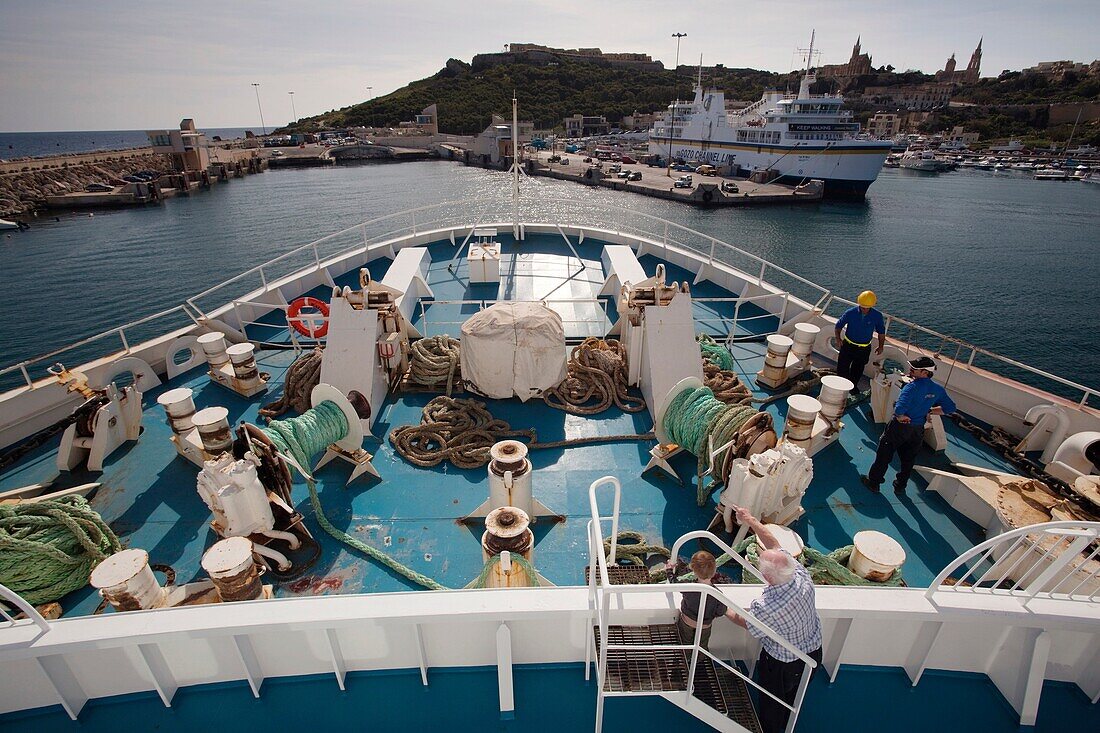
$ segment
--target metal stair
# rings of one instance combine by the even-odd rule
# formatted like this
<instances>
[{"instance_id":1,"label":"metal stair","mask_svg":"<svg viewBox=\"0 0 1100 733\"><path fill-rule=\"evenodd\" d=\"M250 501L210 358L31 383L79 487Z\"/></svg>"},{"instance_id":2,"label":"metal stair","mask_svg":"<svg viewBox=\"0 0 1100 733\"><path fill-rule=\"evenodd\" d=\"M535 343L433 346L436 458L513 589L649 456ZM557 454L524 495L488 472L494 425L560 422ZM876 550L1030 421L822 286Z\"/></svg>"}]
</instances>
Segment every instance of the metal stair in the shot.
<instances>
[{"instance_id":1,"label":"metal stair","mask_svg":"<svg viewBox=\"0 0 1100 733\"><path fill-rule=\"evenodd\" d=\"M605 693L650 693L660 695L717 729L723 731L761 733L758 717L744 681L714 663L703 654L699 654L692 697L689 701L685 695L691 653L679 649L625 650L611 648L607 653L604 689ZM609 626L607 630L608 643L644 646L673 645L682 644L675 623L644 626ZM599 628L593 627L597 652L603 648Z\"/></svg>"}]
</instances>

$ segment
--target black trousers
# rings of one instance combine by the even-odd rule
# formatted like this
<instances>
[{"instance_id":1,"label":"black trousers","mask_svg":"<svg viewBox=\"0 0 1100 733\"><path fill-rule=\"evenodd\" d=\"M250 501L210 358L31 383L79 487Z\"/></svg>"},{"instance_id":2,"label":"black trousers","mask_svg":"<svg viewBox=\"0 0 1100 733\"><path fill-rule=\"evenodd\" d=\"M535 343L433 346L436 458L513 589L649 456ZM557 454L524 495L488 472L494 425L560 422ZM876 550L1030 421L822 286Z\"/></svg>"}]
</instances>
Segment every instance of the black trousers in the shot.
<instances>
[{"instance_id":1,"label":"black trousers","mask_svg":"<svg viewBox=\"0 0 1100 733\"><path fill-rule=\"evenodd\" d=\"M878 485L884 481L886 471L895 453L899 456L900 466L894 484L895 489L905 489L921 445L923 441L924 425L902 424L894 417L887 425L879 442L875 460L868 474L871 483Z\"/></svg>"},{"instance_id":2,"label":"black trousers","mask_svg":"<svg viewBox=\"0 0 1100 733\"><path fill-rule=\"evenodd\" d=\"M871 345L863 346L855 346L842 338L837 359L837 375L849 379L857 389L866 366L870 359L871 351Z\"/></svg>"},{"instance_id":3,"label":"black trousers","mask_svg":"<svg viewBox=\"0 0 1100 733\"><path fill-rule=\"evenodd\" d=\"M806 666L799 660L788 662L780 661L771 656L766 650L762 649L756 667L758 684L789 704L793 704ZM780 733L785 730L791 712L767 695L759 694L759 717L763 733ZM813 672L820 668L822 657L822 649L818 649L806 655L818 663Z\"/></svg>"}]
</instances>

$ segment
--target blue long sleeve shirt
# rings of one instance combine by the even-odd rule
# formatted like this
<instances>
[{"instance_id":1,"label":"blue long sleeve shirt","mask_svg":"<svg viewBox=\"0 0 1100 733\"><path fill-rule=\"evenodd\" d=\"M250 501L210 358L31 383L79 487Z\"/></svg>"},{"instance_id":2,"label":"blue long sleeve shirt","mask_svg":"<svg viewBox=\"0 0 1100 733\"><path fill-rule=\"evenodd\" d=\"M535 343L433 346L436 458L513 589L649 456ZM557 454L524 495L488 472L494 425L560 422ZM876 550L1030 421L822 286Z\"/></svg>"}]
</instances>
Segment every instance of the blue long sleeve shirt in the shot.
<instances>
[{"instance_id":1,"label":"blue long sleeve shirt","mask_svg":"<svg viewBox=\"0 0 1100 733\"><path fill-rule=\"evenodd\" d=\"M930 378L923 377L914 380L902 389L895 404L894 411L894 416L907 415L911 420L911 424L918 426L923 426L931 409L936 406L941 407L945 415L956 412L956 406L943 387Z\"/></svg>"},{"instance_id":2,"label":"blue long sleeve shirt","mask_svg":"<svg viewBox=\"0 0 1100 733\"><path fill-rule=\"evenodd\" d=\"M862 313L859 307L853 306L844 312L836 323L836 331L848 327L843 336L848 340L859 347L871 344L874 333L885 334L885 322L881 312L873 308L869 309L866 315Z\"/></svg>"}]
</instances>

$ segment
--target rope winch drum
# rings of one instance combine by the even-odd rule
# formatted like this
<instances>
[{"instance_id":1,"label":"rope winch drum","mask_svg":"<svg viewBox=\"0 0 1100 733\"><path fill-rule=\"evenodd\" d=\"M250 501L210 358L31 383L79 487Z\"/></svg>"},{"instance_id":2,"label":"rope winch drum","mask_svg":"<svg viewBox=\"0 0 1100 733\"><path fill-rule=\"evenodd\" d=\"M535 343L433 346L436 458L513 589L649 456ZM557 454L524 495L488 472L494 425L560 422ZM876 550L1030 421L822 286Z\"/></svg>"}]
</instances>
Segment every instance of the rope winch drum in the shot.
<instances>
[{"instance_id":1,"label":"rope winch drum","mask_svg":"<svg viewBox=\"0 0 1100 733\"><path fill-rule=\"evenodd\" d=\"M264 429L249 425L245 426L248 439L262 442L275 449L281 459L278 473L288 475L287 460L297 467L304 477L309 491L310 503L319 524L329 535L346 545L365 554L379 563L423 587L434 590L445 589L440 583L402 564L392 557L337 528L328 519L323 510L314 479L309 468L312 456L331 445L335 445L344 451L353 452L361 449L364 433L360 422L361 416L343 393L331 386L321 383L310 393L313 407L298 417L285 420L274 420Z\"/></svg>"}]
</instances>

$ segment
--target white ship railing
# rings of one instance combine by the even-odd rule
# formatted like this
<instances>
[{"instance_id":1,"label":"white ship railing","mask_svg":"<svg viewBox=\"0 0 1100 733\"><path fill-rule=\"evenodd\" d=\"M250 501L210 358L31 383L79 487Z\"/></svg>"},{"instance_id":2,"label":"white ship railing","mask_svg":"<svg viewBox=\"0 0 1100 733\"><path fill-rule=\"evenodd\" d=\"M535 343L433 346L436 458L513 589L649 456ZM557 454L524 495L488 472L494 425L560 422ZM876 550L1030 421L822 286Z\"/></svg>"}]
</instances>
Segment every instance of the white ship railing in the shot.
<instances>
[{"instance_id":1,"label":"white ship railing","mask_svg":"<svg viewBox=\"0 0 1100 733\"><path fill-rule=\"evenodd\" d=\"M790 711L785 733L792 733L816 662L792 645L772 628L738 605L714 586L702 583L691 583L627 585L611 585L607 564L614 564L616 559L621 485L616 477L606 476L592 483L589 488L591 518L588 524L589 550L589 595L595 623L599 630L600 648L595 650L591 630L586 630L587 636L585 675L589 679L592 667L596 668L597 696L595 733L602 731L604 699L609 696L641 696L662 694L655 691L609 691L605 689L609 653L613 651L629 652L674 651L691 652L682 707L691 712L695 676L700 654L707 656L713 663L739 678ZM670 613L675 610L674 593L700 592L700 620L710 597L734 610L770 639L804 663L805 667L793 703L787 703L759 685L733 665L727 663L702 646L703 623L697 622L693 643L645 645L610 643L608 636L609 619L612 609L612 598L617 598L618 610L625 610L624 597L633 594L651 594L660 588L669 602ZM602 516L599 510L597 492L604 485L614 489L613 507L611 516ZM603 523L611 524L610 551L604 556ZM746 568L746 563L724 543L718 543ZM686 541L699 533L691 533L676 542L676 550ZM755 569L747 568L755 575L760 576ZM675 566L674 553L669 564Z\"/></svg>"},{"instance_id":2,"label":"white ship railing","mask_svg":"<svg viewBox=\"0 0 1100 733\"><path fill-rule=\"evenodd\" d=\"M38 627L38 632L35 636L23 639L20 646L30 646L50 630L50 623L39 612L35 607L23 599L19 594L0 584L0 614L6 621L6 625L0 625L0 630L5 630L20 625L34 625ZM12 607L25 614L26 619L17 619L8 611Z\"/></svg>"},{"instance_id":3,"label":"white ship railing","mask_svg":"<svg viewBox=\"0 0 1100 733\"><path fill-rule=\"evenodd\" d=\"M132 349L134 328L174 314L181 317L175 327L194 324L212 312L252 293L269 292L298 272L320 271L350 257L365 254L372 246L388 244L410 235L439 234L441 238L476 227L493 226L510 231L511 199L479 199L440 203L384 215L300 245L186 299L184 303L0 369L0 379L18 371L26 388L48 376L32 374L30 368L97 342L118 339L121 349L80 357L84 362L115 354L128 354ZM635 236L661 246L664 257L674 247L703 256L708 266L719 263L734 267L761 287L769 287L785 293L787 300L824 312L832 305L853 303L832 294L830 290L746 250L680 224L641 211L587 202L582 204L549 198L526 202L530 227L541 217L564 233L578 235L612 232L622 236ZM942 342L944 349L954 345L960 357L966 357L952 368L970 367L979 356L1076 392L1080 406L1088 406L1089 398L1100 396L1099 391L895 316L888 316L888 324L898 324ZM561 215L544 207L569 204L568 225L552 224ZM199 303L218 295L217 301L206 309ZM241 286L234 292L225 292L234 285Z\"/></svg>"},{"instance_id":4,"label":"white ship railing","mask_svg":"<svg viewBox=\"0 0 1100 733\"><path fill-rule=\"evenodd\" d=\"M944 373L945 383L949 380L954 368L974 369L979 368L994 371L987 366L975 365L976 357L984 357L1003 365L1055 383L1072 391L1079 407L1088 407L1090 398L1100 397L1100 391L1015 360L958 338L953 337L884 311L886 334L908 346L915 346L951 360L951 368ZM844 309L857 304L853 301L831 294L822 308L823 314L838 317ZM829 308L838 304L842 307L829 314Z\"/></svg>"},{"instance_id":5,"label":"white ship railing","mask_svg":"<svg viewBox=\"0 0 1100 733\"><path fill-rule=\"evenodd\" d=\"M1061 521L1038 524L1013 530L987 540L965 552L941 571L929 586L925 596L933 603L952 594L988 595L1017 598L1025 607L1037 597L1053 600L1095 602L1100 593L1100 522ZM944 585L948 577L954 578L952 585Z\"/></svg>"}]
</instances>

